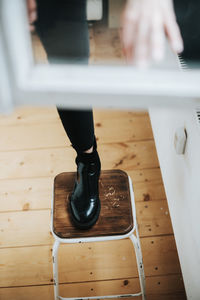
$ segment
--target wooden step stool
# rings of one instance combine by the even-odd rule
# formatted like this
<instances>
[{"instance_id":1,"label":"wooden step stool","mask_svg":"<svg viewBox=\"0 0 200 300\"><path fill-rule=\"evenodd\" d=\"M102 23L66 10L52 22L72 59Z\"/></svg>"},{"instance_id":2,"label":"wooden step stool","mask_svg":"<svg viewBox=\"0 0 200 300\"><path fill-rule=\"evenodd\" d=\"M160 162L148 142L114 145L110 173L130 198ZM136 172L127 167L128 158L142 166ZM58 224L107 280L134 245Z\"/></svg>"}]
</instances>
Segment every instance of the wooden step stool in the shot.
<instances>
[{"instance_id":1,"label":"wooden step stool","mask_svg":"<svg viewBox=\"0 0 200 300\"><path fill-rule=\"evenodd\" d=\"M108 171L102 171L99 182L99 191L101 202L101 209L100 216L96 224L90 230L82 230L75 228L70 218L69 207L69 196L73 189L76 176L76 173L62 173L56 176L54 182L54 194L51 215L51 228L55 241L52 252L53 258L54 293L55 300L62 299L95 299L129 297L142 296L142 299L145 300L145 279L142 256L137 225L134 197L132 183L126 173L120 170L110 170ZM58 264L58 248L61 243L77 243L92 242L123 239L129 237L134 246L136 257L141 291L136 294L107 296L72 298L64 298L59 295Z\"/></svg>"}]
</instances>

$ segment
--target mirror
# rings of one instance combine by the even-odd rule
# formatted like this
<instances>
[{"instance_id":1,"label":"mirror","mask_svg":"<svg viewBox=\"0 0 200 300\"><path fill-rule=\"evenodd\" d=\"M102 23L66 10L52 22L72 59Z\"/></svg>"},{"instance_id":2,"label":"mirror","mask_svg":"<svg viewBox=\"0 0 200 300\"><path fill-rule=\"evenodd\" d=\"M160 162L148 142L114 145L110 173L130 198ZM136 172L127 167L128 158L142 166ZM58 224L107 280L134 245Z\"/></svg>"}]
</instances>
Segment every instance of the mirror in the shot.
<instances>
[{"instance_id":1,"label":"mirror","mask_svg":"<svg viewBox=\"0 0 200 300\"><path fill-rule=\"evenodd\" d=\"M84 64L97 65L122 65L127 66L127 62L123 52L123 49L120 37L120 18L127 0L67 0L63 1L49 0L37 0L37 7L38 17L35 26L36 30L32 34L33 50L36 63L45 63L68 64ZM184 42L184 51L180 57L180 63L183 68L198 68L200 59L200 23L199 19L200 11L200 2L195 0L174 0L174 7L178 24L179 24ZM172 67L170 57L174 55L168 49L164 61L158 64L152 64L152 67L167 69Z\"/></svg>"}]
</instances>

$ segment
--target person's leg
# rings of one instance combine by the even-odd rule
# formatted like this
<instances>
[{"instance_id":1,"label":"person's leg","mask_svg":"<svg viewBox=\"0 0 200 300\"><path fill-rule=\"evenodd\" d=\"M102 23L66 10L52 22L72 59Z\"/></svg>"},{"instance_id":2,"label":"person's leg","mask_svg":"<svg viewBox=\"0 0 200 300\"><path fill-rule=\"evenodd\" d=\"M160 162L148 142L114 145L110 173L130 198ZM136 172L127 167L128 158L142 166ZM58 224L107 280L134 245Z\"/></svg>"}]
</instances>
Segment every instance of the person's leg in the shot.
<instances>
[{"instance_id":1,"label":"person's leg","mask_svg":"<svg viewBox=\"0 0 200 300\"><path fill-rule=\"evenodd\" d=\"M73 220L78 227L85 228L91 227L96 222L99 215L100 208L100 204L98 188L98 181L100 173L100 162L96 147L96 142L94 132L93 114L91 110L75 110L57 109L65 130L73 146L77 153L76 161L79 180L76 183L71 199L70 204ZM36 24L36 28L46 51L50 63L88 63L89 51L89 46L88 27L86 19L86 4L85 0L38 0L38 20Z\"/></svg>"},{"instance_id":2,"label":"person's leg","mask_svg":"<svg viewBox=\"0 0 200 300\"><path fill-rule=\"evenodd\" d=\"M38 20L36 24L36 28L46 51L49 63L88 63L89 53L89 47L88 26L86 20L86 9L84 0L37 0L38 12ZM94 140L94 135L93 114L92 110L79 110L59 109L58 107L58 112L66 132L74 148L79 151L84 151L89 149L92 147Z\"/></svg>"},{"instance_id":3,"label":"person's leg","mask_svg":"<svg viewBox=\"0 0 200 300\"><path fill-rule=\"evenodd\" d=\"M86 151L91 148L94 144L95 140L94 132L94 128L93 115L92 110L67 110L59 109L58 111L63 124L65 130L71 142L73 147L76 151L78 153Z\"/></svg>"}]
</instances>

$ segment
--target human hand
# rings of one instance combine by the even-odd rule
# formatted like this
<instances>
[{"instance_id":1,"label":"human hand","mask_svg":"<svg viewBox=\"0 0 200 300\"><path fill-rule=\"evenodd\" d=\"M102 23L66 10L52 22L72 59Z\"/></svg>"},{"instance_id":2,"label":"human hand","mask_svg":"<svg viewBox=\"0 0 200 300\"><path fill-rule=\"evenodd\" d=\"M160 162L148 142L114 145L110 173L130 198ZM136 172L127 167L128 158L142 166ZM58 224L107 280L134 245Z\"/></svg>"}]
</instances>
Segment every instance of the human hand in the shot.
<instances>
[{"instance_id":1,"label":"human hand","mask_svg":"<svg viewBox=\"0 0 200 300\"><path fill-rule=\"evenodd\" d=\"M34 31L34 29L35 29L33 24L37 19L37 9L36 0L26 0L27 2L27 6L28 16L29 22L30 26L29 24L30 31Z\"/></svg>"},{"instance_id":2,"label":"human hand","mask_svg":"<svg viewBox=\"0 0 200 300\"><path fill-rule=\"evenodd\" d=\"M140 67L145 67L153 60L159 62L164 58L165 44L165 35L166 35L174 52L179 53L183 52L183 42L178 25L176 21L172 0L128 0L122 16L122 41L125 55L129 63L135 64Z\"/></svg>"}]
</instances>

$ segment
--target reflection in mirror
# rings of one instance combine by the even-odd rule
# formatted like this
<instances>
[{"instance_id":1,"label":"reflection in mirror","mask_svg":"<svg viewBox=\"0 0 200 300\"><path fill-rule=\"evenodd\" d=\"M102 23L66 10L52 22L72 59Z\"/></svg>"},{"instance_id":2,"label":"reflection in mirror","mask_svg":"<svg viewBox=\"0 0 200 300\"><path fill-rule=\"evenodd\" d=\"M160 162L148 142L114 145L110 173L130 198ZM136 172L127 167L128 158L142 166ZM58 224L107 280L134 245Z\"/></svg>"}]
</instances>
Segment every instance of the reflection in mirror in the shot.
<instances>
[{"instance_id":1,"label":"reflection in mirror","mask_svg":"<svg viewBox=\"0 0 200 300\"><path fill-rule=\"evenodd\" d=\"M43 63L49 61L50 63L81 64L95 64L125 64L125 58L123 54L119 31L120 22L119 17L125 1L118 1L117 10L113 6L112 12L116 11L117 15L113 21L113 15L109 15L108 5L108 1L98 0L87 0L89 1L79 0L53 1L37 0L37 20L35 23L35 30L32 34L33 50L36 63Z\"/></svg>"},{"instance_id":2,"label":"reflection in mirror","mask_svg":"<svg viewBox=\"0 0 200 300\"><path fill-rule=\"evenodd\" d=\"M126 0L67 0L63 1L49 0L35 0L37 3L37 20L35 23L35 31L32 35L33 47L35 59L36 63L43 63L49 61L49 63L78 64L88 64L127 65L127 60L124 54L122 43L120 36L121 28L121 17L127 2ZM184 50L180 55L182 66L189 68L198 68L200 57L200 26L199 22L200 8L200 2L195 0L174 0L174 9L184 43ZM157 67L171 68L168 50L162 63L151 64ZM152 29L149 25L148 39L150 39ZM141 16L140 21L144 20L145 10ZM163 31L167 28L163 24ZM132 0L133 3L138 1ZM146 10L150 8L146 6Z\"/></svg>"},{"instance_id":3,"label":"reflection in mirror","mask_svg":"<svg viewBox=\"0 0 200 300\"><path fill-rule=\"evenodd\" d=\"M200 1L194 0L174 0L174 5L177 21L179 25L184 43L184 50L181 56L185 63L188 68L200 68Z\"/></svg>"}]
</instances>

